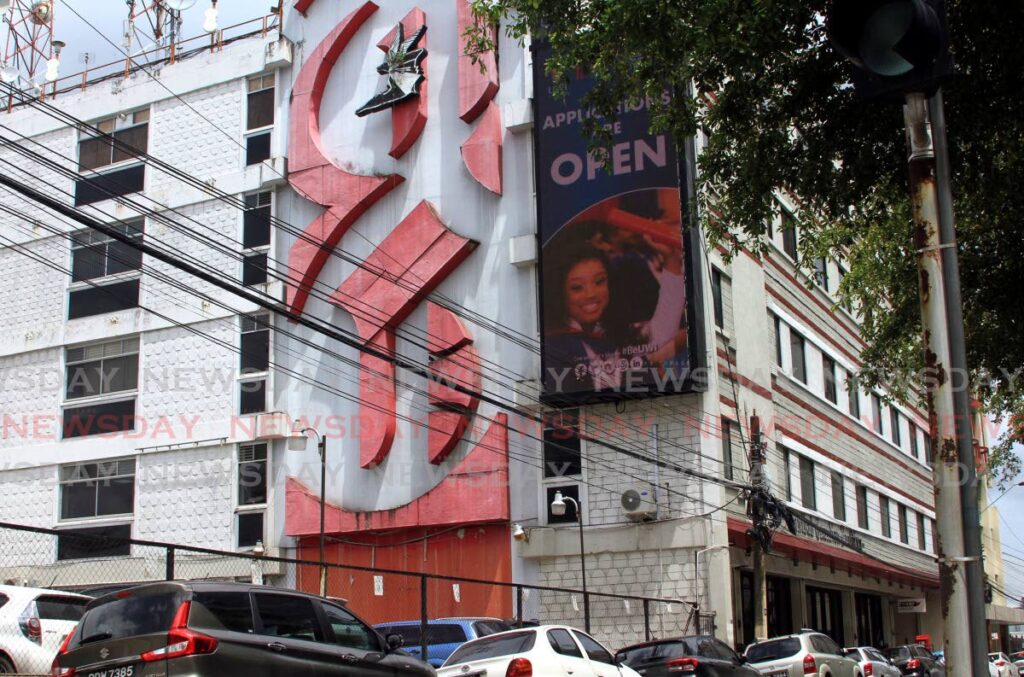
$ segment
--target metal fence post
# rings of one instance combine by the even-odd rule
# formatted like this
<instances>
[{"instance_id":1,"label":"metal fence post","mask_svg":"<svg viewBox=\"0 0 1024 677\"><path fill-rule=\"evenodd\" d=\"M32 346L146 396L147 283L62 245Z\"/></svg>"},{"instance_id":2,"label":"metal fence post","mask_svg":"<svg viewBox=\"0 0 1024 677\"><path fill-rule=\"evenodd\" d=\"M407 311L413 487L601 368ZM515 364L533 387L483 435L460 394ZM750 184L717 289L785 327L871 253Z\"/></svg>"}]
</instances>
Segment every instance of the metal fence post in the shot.
<instances>
[{"instance_id":1,"label":"metal fence post","mask_svg":"<svg viewBox=\"0 0 1024 677\"><path fill-rule=\"evenodd\" d=\"M523 624L524 619L523 604L523 591L522 586L517 585L515 588L516 594L517 624L521 627Z\"/></svg>"},{"instance_id":2,"label":"metal fence post","mask_svg":"<svg viewBox=\"0 0 1024 677\"><path fill-rule=\"evenodd\" d=\"M175 547L167 547L166 551L165 566L165 580L174 580L175 576Z\"/></svg>"},{"instance_id":3,"label":"metal fence post","mask_svg":"<svg viewBox=\"0 0 1024 677\"><path fill-rule=\"evenodd\" d=\"M645 641L651 641L650 611L649 599L644 599L643 602L644 627L645 635Z\"/></svg>"},{"instance_id":4,"label":"metal fence post","mask_svg":"<svg viewBox=\"0 0 1024 677\"><path fill-rule=\"evenodd\" d=\"M427 636L428 626L428 601L427 597L428 591L428 578L424 575L420 575L420 586L421 600L420 637L421 660L427 661L428 657L428 640Z\"/></svg>"}]
</instances>

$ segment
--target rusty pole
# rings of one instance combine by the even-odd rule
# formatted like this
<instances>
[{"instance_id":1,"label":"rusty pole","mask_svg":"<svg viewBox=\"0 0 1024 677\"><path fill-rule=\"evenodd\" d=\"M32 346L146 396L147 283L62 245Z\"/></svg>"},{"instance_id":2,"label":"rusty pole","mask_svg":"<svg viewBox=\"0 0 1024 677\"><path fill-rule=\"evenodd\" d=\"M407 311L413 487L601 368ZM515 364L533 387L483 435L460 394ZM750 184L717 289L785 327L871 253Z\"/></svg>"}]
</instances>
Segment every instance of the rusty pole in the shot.
<instances>
[{"instance_id":1,"label":"rusty pole","mask_svg":"<svg viewBox=\"0 0 1024 677\"><path fill-rule=\"evenodd\" d=\"M965 558L960 489L960 469L955 421L953 382L950 371L951 351L946 319L946 304L938 205L935 154L924 94L911 92L905 96L904 116L909 148L909 166L912 211L925 351L925 375L931 436L936 453L933 471L938 556L947 674L972 676L971 640L968 595L964 566Z\"/></svg>"}]
</instances>

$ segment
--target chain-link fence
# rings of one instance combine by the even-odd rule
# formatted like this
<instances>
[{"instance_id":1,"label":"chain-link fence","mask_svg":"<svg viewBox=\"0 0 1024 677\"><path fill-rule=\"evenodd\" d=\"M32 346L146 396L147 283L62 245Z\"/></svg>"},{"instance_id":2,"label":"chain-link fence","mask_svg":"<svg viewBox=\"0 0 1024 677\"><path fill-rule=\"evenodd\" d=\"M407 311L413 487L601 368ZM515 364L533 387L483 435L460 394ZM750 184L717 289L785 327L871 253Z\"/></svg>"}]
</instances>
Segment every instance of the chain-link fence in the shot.
<instances>
[{"instance_id":1,"label":"chain-link fence","mask_svg":"<svg viewBox=\"0 0 1024 677\"><path fill-rule=\"evenodd\" d=\"M167 580L244 581L319 593L321 565L316 561L216 550L129 538L127 527L102 527L59 530L0 523L0 606L0 673L47 674L60 640L74 624L83 602L63 593L97 596L143 583ZM408 648L429 657L428 644L465 640L466 623L440 619L499 618L511 625L560 624L585 629L614 650L658 637L715 633L714 615L701 613L688 601L464 578L367 566L324 564L327 597L343 600L353 611L378 626L401 630ZM2 629L16 626L19 630L6 637Z\"/></svg>"}]
</instances>

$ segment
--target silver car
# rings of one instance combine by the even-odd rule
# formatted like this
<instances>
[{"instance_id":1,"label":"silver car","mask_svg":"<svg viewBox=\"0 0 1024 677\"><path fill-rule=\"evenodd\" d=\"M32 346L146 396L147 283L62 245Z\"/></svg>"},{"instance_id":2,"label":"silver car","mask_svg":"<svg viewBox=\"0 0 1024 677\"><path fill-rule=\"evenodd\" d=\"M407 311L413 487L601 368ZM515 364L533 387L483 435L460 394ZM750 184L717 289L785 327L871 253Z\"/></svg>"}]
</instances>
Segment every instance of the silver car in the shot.
<instances>
[{"instance_id":1,"label":"silver car","mask_svg":"<svg viewBox=\"0 0 1024 677\"><path fill-rule=\"evenodd\" d=\"M763 675L770 677L802 677L809 674L836 677L865 677L859 662L844 655L844 651L829 636L813 631L804 631L797 634L774 638L754 643L747 647L745 655L749 663Z\"/></svg>"},{"instance_id":2,"label":"silver car","mask_svg":"<svg viewBox=\"0 0 1024 677\"><path fill-rule=\"evenodd\" d=\"M864 677L901 677L901 671L893 665L876 649L872 647L852 647L845 650L847 657L858 660Z\"/></svg>"}]
</instances>

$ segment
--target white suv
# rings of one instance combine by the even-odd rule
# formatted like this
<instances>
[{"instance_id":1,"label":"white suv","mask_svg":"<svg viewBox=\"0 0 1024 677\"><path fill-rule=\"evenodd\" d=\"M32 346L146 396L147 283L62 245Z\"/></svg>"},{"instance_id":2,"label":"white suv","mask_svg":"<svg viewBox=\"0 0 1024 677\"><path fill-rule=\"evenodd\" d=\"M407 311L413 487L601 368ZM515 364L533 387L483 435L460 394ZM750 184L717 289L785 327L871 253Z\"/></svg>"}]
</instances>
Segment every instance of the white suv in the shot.
<instances>
[{"instance_id":1,"label":"white suv","mask_svg":"<svg viewBox=\"0 0 1024 677\"><path fill-rule=\"evenodd\" d=\"M49 674L53 659L66 635L73 630L91 597L46 589L0 585L0 673Z\"/></svg>"},{"instance_id":2,"label":"white suv","mask_svg":"<svg viewBox=\"0 0 1024 677\"><path fill-rule=\"evenodd\" d=\"M846 652L837 645L829 636L813 631L805 631L798 634L774 638L754 643L747 647L745 655L749 663L763 675L769 677L802 677L806 675L817 675L823 677L865 677L858 661L846 656Z\"/></svg>"}]
</instances>

